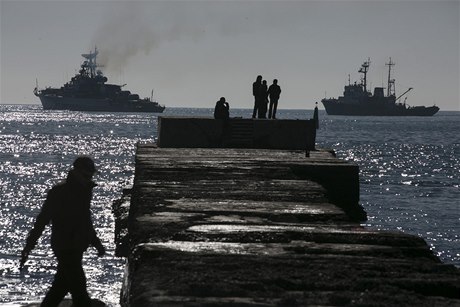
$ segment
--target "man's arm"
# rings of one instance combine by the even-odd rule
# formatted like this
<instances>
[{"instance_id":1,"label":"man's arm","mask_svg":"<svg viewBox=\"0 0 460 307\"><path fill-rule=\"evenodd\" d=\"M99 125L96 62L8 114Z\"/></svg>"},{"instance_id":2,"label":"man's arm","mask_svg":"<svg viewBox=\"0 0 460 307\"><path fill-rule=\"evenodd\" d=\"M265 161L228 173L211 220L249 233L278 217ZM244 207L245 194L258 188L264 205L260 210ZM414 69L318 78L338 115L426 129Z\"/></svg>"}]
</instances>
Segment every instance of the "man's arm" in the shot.
<instances>
[{"instance_id":1,"label":"man's arm","mask_svg":"<svg viewBox=\"0 0 460 307\"><path fill-rule=\"evenodd\" d=\"M20 265L19 267L21 271L23 267L28 258L29 254L35 246L45 227L51 220L52 200L54 196L51 190L47 196L47 198L38 216L37 217L33 227L31 231L30 231L26 240L26 244L24 248L21 253Z\"/></svg>"},{"instance_id":2,"label":"man's arm","mask_svg":"<svg viewBox=\"0 0 460 307\"><path fill-rule=\"evenodd\" d=\"M98 252L98 256L100 257L104 256L105 252L105 249L95 230L91 218L90 223L90 228L91 226L90 233L91 235L90 244L96 248Z\"/></svg>"},{"instance_id":3,"label":"man's arm","mask_svg":"<svg viewBox=\"0 0 460 307\"><path fill-rule=\"evenodd\" d=\"M98 256L101 257L105 255L105 249L100 240L96 235L96 240L93 245L97 250L98 252Z\"/></svg>"}]
</instances>

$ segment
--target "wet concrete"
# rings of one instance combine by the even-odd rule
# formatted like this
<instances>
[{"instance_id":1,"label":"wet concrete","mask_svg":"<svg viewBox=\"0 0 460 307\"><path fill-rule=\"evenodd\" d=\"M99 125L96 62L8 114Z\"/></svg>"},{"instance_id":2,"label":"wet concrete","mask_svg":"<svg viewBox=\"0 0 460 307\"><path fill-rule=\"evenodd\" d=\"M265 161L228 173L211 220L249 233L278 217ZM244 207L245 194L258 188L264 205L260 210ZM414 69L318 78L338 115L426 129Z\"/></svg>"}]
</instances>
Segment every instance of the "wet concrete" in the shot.
<instances>
[{"instance_id":1,"label":"wet concrete","mask_svg":"<svg viewBox=\"0 0 460 307\"><path fill-rule=\"evenodd\" d=\"M365 213L359 205L358 167L337 159L328 151L312 151L307 159L304 151L239 149L213 149L157 148L153 143L138 146L136 158L136 172L133 189L115 204L117 253L128 258L122 297L122 306L151 306L160 305L193 306L211 305L284 306L326 305L333 306L355 305L368 306L460 306L460 272L455 267L443 264L432 253L423 239L402 233L378 231L362 227L359 222L365 220Z\"/></svg>"}]
</instances>

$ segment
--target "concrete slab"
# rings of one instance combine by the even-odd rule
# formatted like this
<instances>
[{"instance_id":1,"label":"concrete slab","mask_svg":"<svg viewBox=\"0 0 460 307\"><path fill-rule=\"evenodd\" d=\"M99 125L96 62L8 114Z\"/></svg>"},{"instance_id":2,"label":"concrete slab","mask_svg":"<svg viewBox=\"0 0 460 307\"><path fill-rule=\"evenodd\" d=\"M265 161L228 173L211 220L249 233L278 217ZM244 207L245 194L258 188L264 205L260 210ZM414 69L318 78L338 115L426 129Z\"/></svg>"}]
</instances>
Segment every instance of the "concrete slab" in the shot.
<instances>
[{"instance_id":1,"label":"concrete slab","mask_svg":"<svg viewBox=\"0 0 460 307\"><path fill-rule=\"evenodd\" d=\"M385 270L376 270L376 265L382 259L382 255L370 256L359 256L359 249L352 255L326 253L310 254L290 252L278 246L266 249L264 245L250 244L249 250L228 244L220 245L216 253L212 244L204 243L197 249L179 250L167 242L151 245L139 246L135 253L138 265L131 268L130 273L136 286L125 292L132 306L146 306L174 303L181 306L218 305L259 304L269 306L351 305L374 306L377 299L380 307L390 305L399 306L456 306L460 302L455 298L457 289L455 270L446 271L437 264L414 260L411 265L396 258L384 258L384 265L377 266Z\"/></svg>"},{"instance_id":2,"label":"concrete slab","mask_svg":"<svg viewBox=\"0 0 460 307\"><path fill-rule=\"evenodd\" d=\"M368 306L460 306L460 273L455 267L442 264L422 238L401 233L385 232L362 227L359 223L365 216L359 204L359 170L357 166L337 159L329 151L312 151L308 158L303 151L279 150L187 148L157 148L153 143L138 146L136 158L136 175L131 193L115 203L114 211L117 218L118 250L128 258L122 297L122 306L146 306L163 305L186 306L225 306L234 305L263 306L355 305ZM129 201L129 213L125 212Z\"/></svg>"}]
</instances>

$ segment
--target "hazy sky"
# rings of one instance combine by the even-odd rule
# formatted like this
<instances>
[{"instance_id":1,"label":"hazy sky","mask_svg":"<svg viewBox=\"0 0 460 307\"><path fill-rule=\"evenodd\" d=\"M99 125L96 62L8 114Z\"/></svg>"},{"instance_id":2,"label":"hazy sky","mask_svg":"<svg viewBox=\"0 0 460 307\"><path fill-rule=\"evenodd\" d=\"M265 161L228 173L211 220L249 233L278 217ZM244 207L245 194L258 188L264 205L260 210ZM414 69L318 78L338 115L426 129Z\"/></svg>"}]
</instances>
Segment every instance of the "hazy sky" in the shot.
<instances>
[{"instance_id":1,"label":"hazy sky","mask_svg":"<svg viewBox=\"0 0 460 307\"><path fill-rule=\"evenodd\" d=\"M253 104L252 84L259 73L270 83L276 77L282 89L279 108L310 109L323 98L341 95L350 73L351 82L359 80L358 68L368 57L372 60L367 82L371 87L386 85L387 71L385 64L390 56L396 64L393 75L396 80L396 90L398 95L410 87L414 88L408 95L407 103L411 105L437 105L443 110L460 110L459 86L460 54L460 1L345 1L101 1L18 1L0 0L1 103L40 103L32 93L37 77L40 87L60 86L74 75L82 61L81 53L86 53L96 45L100 52L99 62L106 66L102 69L111 83L122 84L127 83L126 89L145 97L154 89L156 99L167 106L212 107L221 96L225 96L233 108L251 108Z\"/></svg>"}]
</instances>

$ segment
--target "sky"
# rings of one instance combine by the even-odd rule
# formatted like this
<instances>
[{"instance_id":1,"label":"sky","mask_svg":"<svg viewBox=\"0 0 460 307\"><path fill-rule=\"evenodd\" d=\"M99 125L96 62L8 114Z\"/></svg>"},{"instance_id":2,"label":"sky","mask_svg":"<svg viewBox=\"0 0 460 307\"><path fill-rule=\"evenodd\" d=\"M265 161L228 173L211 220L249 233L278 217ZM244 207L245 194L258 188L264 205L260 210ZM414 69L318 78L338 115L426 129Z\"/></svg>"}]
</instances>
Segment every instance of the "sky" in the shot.
<instances>
[{"instance_id":1,"label":"sky","mask_svg":"<svg viewBox=\"0 0 460 307\"><path fill-rule=\"evenodd\" d=\"M282 90L278 108L291 109L312 109L317 100L342 95L344 85L361 79L357 69L369 58L371 62L368 77L368 87L386 86L389 57L395 64L391 77L396 79L396 94L401 94L412 86L405 102L411 105L439 106L442 111L460 111L460 1L386 0L338 1L124 1L80 1L0 0L0 104L39 104L39 99L32 94L37 80L40 87L60 87L76 73L83 60L81 55L97 47L99 51L98 61L110 83L127 84L124 89L148 98L153 90L155 99L169 107L213 107L220 97L225 97L232 108L253 108L252 84L260 73L270 86L275 77Z\"/></svg>"}]
</instances>

